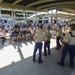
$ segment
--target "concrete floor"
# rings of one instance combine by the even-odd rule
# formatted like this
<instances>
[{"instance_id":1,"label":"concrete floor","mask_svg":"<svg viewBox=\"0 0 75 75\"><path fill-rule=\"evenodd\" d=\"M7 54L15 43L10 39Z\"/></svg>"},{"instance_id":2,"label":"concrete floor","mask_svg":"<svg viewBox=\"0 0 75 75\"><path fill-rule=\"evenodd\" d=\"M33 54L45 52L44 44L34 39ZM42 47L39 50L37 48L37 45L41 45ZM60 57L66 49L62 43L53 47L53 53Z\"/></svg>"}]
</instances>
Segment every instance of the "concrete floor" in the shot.
<instances>
[{"instance_id":1,"label":"concrete floor","mask_svg":"<svg viewBox=\"0 0 75 75\"><path fill-rule=\"evenodd\" d=\"M5 46L0 43L0 75L75 75L75 67L72 69L70 68L69 63L69 58L68 53L65 60L65 67L60 67L62 66L57 65L57 63L60 59L61 54L61 50L57 50L53 48L57 45L56 44L55 39L51 39L51 56L46 56L48 57L42 56L43 60L43 63L39 64L36 60L35 64L32 60L32 56L34 48L34 41L21 41L13 42L9 44L8 44ZM38 51L37 54L36 59L38 59ZM42 49L43 51L43 48Z\"/></svg>"}]
</instances>

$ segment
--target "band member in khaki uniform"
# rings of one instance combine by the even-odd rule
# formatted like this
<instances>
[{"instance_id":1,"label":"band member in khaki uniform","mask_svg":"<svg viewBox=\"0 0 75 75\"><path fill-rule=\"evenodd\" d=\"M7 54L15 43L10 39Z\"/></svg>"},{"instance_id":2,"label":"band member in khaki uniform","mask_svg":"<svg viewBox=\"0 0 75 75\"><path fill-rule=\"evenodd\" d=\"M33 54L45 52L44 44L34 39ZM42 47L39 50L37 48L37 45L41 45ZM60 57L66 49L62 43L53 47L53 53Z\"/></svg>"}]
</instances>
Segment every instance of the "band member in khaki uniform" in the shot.
<instances>
[{"instance_id":1,"label":"band member in khaki uniform","mask_svg":"<svg viewBox=\"0 0 75 75\"><path fill-rule=\"evenodd\" d=\"M74 60L75 48L75 24L72 24L71 27L71 31L67 33L66 33L65 37L62 38L61 41L64 45L61 58L60 62L57 63L61 66L64 66L64 62L67 52L69 52L70 58L70 67L73 68L74 66Z\"/></svg>"},{"instance_id":2,"label":"band member in khaki uniform","mask_svg":"<svg viewBox=\"0 0 75 75\"><path fill-rule=\"evenodd\" d=\"M39 48L39 54L38 63L41 63L42 61L42 41L44 40L45 36L44 32L42 31L43 27L41 26L40 25L39 30L37 33L36 32L34 36L35 44L33 55L33 62L35 62L36 53Z\"/></svg>"},{"instance_id":3,"label":"band member in khaki uniform","mask_svg":"<svg viewBox=\"0 0 75 75\"><path fill-rule=\"evenodd\" d=\"M56 49L62 48L61 47L60 41L62 33L62 27L60 25L59 28L57 31L56 43Z\"/></svg>"},{"instance_id":4,"label":"band member in khaki uniform","mask_svg":"<svg viewBox=\"0 0 75 75\"><path fill-rule=\"evenodd\" d=\"M49 26L46 30L45 35L46 33L46 39L44 43L44 54L42 55L47 56L47 48L48 50L48 54L50 55L51 54L50 49L50 41L52 34L50 32L50 28Z\"/></svg>"}]
</instances>

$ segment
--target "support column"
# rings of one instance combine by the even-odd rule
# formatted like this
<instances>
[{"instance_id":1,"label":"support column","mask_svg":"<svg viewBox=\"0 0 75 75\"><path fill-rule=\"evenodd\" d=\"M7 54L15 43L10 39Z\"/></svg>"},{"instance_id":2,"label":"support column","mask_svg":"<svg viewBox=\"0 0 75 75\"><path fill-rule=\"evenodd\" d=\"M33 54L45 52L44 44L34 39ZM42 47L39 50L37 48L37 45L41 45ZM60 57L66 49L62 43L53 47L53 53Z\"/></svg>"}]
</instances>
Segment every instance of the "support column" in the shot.
<instances>
[{"instance_id":1,"label":"support column","mask_svg":"<svg viewBox=\"0 0 75 75\"><path fill-rule=\"evenodd\" d=\"M68 19L69 23L71 20L70 15L72 14L68 12Z\"/></svg>"},{"instance_id":2,"label":"support column","mask_svg":"<svg viewBox=\"0 0 75 75\"><path fill-rule=\"evenodd\" d=\"M68 23L71 24L71 14L72 13L68 12Z\"/></svg>"},{"instance_id":3,"label":"support column","mask_svg":"<svg viewBox=\"0 0 75 75\"><path fill-rule=\"evenodd\" d=\"M12 7L12 20L14 26L14 9Z\"/></svg>"},{"instance_id":4,"label":"support column","mask_svg":"<svg viewBox=\"0 0 75 75\"><path fill-rule=\"evenodd\" d=\"M56 24L58 24L58 11L56 9Z\"/></svg>"},{"instance_id":5,"label":"support column","mask_svg":"<svg viewBox=\"0 0 75 75\"><path fill-rule=\"evenodd\" d=\"M0 9L0 18L1 16L1 7Z\"/></svg>"},{"instance_id":6,"label":"support column","mask_svg":"<svg viewBox=\"0 0 75 75\"><path fill-rule=\"evenodd\" d=\"M27 23L27 9L26 11L26 25Z\"/></svg>"},{"instance_id":7,"label":"support column","mask_svg":"<svg viewBox=\"0 0 75 75\"><path fill-rule=\"evenodd\" d=\"M36 12L36 26L37 24L37 10Z\"/></svg>"},{"instance_id":8,"label":"support column","mask_svg":"<svg viewBox=\"0 0 75 75\"><path fill-rule=\"evenodd\" d=\"M44 24L44 15L42 18L42 24Z\"/></svg>"},{"instance_id":9,"label":"support column","mask_svg":"<svg viewBox=\"0 0 75 75\"><path fill-rule=\"evenodd\" d=\"M24 20L24 24L26 22L25 19L25 11L23 11Z\"/></svg>"},{"instance_id":10,"label":"support column","mask_svg":"<svg viewBox=\"0 0 75 75\"><path fill-rule=\"evenodd\" d=\"M51 10L51 26L53 23L53 10Z\"/></svg>"},{"instance_id":11,"label":"support column","mask_svg":"<svg viewBox=\"0 0 75 75\"><path fill-rule=\"evenodd\" d=\"M48 23L50 26L50 19L49 10L48 13Z\"/></svg>"},{"instance_id":12,"label":"support column","mask_svg":"<svg viewBox=\"0 0 75 75\"><path fill-rule=\"evenodd\" d=\"M15 11L13 10L13 13L14 13L14 21L16 21L16 16L15 15L16 14ZM15 23L15 22L14 23Z\"/></svg>"}]
</instances>

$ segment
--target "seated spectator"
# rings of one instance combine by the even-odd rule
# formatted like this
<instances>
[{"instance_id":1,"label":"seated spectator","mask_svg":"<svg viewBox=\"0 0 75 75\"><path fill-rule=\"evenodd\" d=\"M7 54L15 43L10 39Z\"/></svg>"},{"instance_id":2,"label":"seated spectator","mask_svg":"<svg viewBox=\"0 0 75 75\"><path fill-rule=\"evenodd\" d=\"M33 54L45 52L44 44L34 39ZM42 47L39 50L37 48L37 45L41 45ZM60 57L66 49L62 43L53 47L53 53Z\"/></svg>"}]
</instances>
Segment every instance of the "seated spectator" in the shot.
<instances>
[{"instance_id":1,"label":"seated spectator","mask_svg":"<svg viewBox=\"0 0 75 75\"><path fill-rule=\"evenodd\" d=\"M3 45L6 39L5 37L6 33L4 30L5 29L0 29L0 38L2 41L2 43Z\"/></svg>"},{"instance_id":2,"label":"seated spectator","mask_svg":"<svg viewBox=\"0 0 75 75\"><path fill-rule=\"evenodd\" d=\"M8 33L9 28L8 24L7 26L6 24L4 28L6 33Z\"/></svg>"}]
</instances>

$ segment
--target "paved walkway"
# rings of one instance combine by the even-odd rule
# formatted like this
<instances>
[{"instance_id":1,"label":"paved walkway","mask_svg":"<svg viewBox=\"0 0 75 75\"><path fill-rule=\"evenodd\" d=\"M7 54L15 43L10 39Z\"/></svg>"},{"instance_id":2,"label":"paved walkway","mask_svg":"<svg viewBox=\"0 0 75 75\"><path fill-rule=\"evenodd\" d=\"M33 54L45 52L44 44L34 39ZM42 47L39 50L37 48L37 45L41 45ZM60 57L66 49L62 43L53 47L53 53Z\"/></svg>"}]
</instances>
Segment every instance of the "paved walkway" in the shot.
<instances>
[{"instance_id":1,"label":"paved walkway","mask_svg":"<svg viewBox=\"0 0 75 75\"><path fill-rule=\"evenodd\" d=\"M10 44L8 44L5 46L0 43L0 75L75 75L75 68L71 69L69 66L69 58L68 54L65 60L65 67L60 67L62 66L57 65L58 60L59 61L61 53L61 50L57 50L53 48L57 45L56 44L55 39L51 39L51 56L46 56L48 57L42 56L43 60L43 63L39 64L36 60L35 64L33 61L32 63L32 57L34 46L34 41L24 41L20 42L22 41L13 42ZM37 58L35 59L38 59L38 53L37 51L37 56L36 56Z\"/></svg>"}]
</instances>

